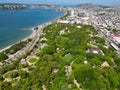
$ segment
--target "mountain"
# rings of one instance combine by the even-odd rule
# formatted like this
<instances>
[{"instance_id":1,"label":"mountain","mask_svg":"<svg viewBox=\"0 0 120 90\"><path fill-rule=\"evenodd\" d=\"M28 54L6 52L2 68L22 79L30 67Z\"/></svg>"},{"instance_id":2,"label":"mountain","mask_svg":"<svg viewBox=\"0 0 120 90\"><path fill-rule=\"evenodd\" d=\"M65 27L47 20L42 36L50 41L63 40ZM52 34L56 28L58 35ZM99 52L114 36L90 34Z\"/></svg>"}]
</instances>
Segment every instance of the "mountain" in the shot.
<instances>
[{"instance_id":1,"label":"mountain","mask_svg":"<svg viewBox=\"0 0 120 90\"><path fill-rule=\"evenodd\" d=\"M33 4L28 6L31 8L54 8L56 6L45 4Z\"/></svg>"},{"instance_id":2,"label":"mountain","mask_svg":"<svg viewBox=\"0 0 120 90\"><path fill-rule=\"evenodd\" d=\"M11 4L13 3L9 4L8 3L4 4L0 4L0 9L8 9L8 10L21 9L28 8L28 5L20 4Z\"/></svg>"},{"instance_id":3,"label":"mountain","mask_svg":"<svg viewBox=\"0 0 120 90\"><path fill-rule=\"evenodd\" d=\"M0 9L7 10L21 9L30 8L54 8L56 6L51 5L37 4L27 5L29 4L16 4L10 3L6 3L4 4L0 4Z\"/></svg>"},{"instance_id":4,"label":"mountain","mask_svg":"<svg viewBox=\"0 0 120 90\"><path fill-rule=\"evenodd\" d=\"M76 8L87 9L85 10L89 9L96 10L100 10L105 8L109 8L111 6L108 6L96 5L89 3L84 3L86 4L81 4L76 6Z\"/></svg>"}]
</instances>

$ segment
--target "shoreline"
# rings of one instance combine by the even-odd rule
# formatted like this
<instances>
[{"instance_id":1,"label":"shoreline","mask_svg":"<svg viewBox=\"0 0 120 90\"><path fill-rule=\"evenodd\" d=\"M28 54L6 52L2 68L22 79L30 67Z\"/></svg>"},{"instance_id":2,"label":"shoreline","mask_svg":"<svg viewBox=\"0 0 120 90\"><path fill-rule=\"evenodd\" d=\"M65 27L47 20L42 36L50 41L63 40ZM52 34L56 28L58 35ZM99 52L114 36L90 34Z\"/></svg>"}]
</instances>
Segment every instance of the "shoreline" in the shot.
<instances>
[{"instance_id":1,"label":"shoreline","mask_svg":"<svg viewBox=\"0 0 120 90\"><path fill-rule=\"evenodd\" d=\"M14 45L20 42L20 41L24 41L28 40L28 39L33 37L35 34L35 30L34 30L37 26L38 28L38 30L42 28L44 28L48 25L57 20L66 15L66 11L63 15L64 16L60 16L50 21L46 22L42 24L37 25L29 28L24 28L21 30L31 30L33 32L31 34L24 38L18 41L17 42L7 46L4 48L0 49L0 53L1 53L6 50L10 48Z\"/></svg>"},{"instance_id":2,"label":"shoreline","mask_svg":"<svg viewBox=\"0 0 120 90\"><path fill-rule=\"evenodd\" d=\"M25 41L29 39L29 38L33 38L33 37L36 33L36 31L34 30L36 27L40 28L44 26L45 24L50 23L49 22L45 23L32 27L28 28L24 28L20 30L28 30L32 31L32 33L26 37L20 40L19 40L16 42L10 45L9 45L6 47L2 49L0 49L0 53L10 48L14 45L19 43L21 41Z\"/></svg>"},{"instance_id":3,"label":"shoreline","mask_svg":"<svg viewBox=\"0 0 120 90\"><path fill-rule=\"evenodd\" d=\"M33 32L29 35L28 36L20 40L19 40L16 42L12 44L9 45L4 48L0 49L0 53L10 48L14 45L17 44L21 41L24 41L27 40L28 38L30 38L31 35L33 34L34 30L31 30ZM29 29L30 30L30 29Z\"/></svg>"}]
</instances>

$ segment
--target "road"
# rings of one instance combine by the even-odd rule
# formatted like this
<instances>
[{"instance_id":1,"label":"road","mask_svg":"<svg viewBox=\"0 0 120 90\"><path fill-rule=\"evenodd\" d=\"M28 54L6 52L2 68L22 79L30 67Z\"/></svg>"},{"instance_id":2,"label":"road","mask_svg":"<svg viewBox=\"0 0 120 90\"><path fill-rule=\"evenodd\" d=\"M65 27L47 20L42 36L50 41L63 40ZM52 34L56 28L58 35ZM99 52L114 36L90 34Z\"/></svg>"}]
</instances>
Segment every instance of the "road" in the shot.
<instances>
[{"instance_id":1,"label":"road","mask_svg":"<svg viewBox=\"0 0 120 90\"><path fill-rule=\"evenodd\" d=\"M98 29L98 32L101 37L101 38L105 38L106 42L106 44L108 47L112 45L109 45L114 42L108 37L99 29L97 25L94 25L94 27L97 31ZM120 47L117 51L116 49L115 51L118 55L120 58Z\"/></svg>"}]
</instances>

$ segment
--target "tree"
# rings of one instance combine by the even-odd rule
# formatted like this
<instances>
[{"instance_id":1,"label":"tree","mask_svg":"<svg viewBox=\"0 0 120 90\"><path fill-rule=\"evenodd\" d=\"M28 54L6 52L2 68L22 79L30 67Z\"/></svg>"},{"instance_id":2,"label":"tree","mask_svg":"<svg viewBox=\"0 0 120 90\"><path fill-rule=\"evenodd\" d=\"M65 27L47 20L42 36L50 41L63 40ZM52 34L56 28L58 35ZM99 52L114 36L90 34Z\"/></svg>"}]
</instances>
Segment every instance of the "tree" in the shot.
<instances>
[{"instance_id":1,"label":"tree","mask_svg":"<svg viewBox=\"0 0 120 90\"><path fill-rule=\"evenodd\" d=\"M11 78L14 78L18 76L18 72L14 71L11 75Z\"/></svg>"},{"instance_id":2,"label":"tree","mask_svg":"<svg viewBox=\"0 0 120 90\"><path fill-rule=\"evenodd\" d=\"M6 54L2 53L0 53L0 61L6 60L8 57Z\"/></svg>"},{"instance_id":3,"label":"tree","mask_svg":"<svg viewBox=\"0 0 120 90\"><path fill-rule=\"evenodd\" d=\"M20 70L22 71L19 71L18 75L19 73L19 75L22 79L28 77L29 74L27 72Z\"/></svg>"},{"instance_id":4,"label":"tree","mask_svg":"<svg viewBox=\"0 0 120 90\"><path fill-rule=\"evenodd\" d=\"M94 90L92 89L96 90L100 90L102 88L102 84L99 84L100 83L99 80L99 73L97 72L99 72L97 68L91 68L90 65L84 65L86 66L80 65L76 67L74 71L75 78L76 78L79 83L83 86L83 89ZM98 84L100 85L98 87L97 83Z\"/></svg>"}]
</instances>

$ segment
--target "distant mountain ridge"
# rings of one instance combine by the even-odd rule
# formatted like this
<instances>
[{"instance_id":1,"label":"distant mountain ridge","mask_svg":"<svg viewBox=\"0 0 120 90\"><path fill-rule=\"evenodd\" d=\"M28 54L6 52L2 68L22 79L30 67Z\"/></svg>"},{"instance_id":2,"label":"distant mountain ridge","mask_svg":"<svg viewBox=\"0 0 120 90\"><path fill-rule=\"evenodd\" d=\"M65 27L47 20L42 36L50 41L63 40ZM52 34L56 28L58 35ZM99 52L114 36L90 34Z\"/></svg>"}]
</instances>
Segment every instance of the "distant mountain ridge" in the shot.
<instances>
[{"instance_id":1,"label":"distant mountain ridge","mask_svg":"<svg viewBox=\"0 0 120 90\"><path fill-rule=\"evenodd\" d=\"M19 9L32 8L55 8L60 6L56 6L47 4L24 4L10 3L3 3L5 4L0 4L0 10L10 10ZM98 5L90 3L86 3L84 4L80 4L74 7L86 9L93 9L97 10L111 7L117 7L118 8L119 7L120 9L120 5L110 6L106 6Z\"/></svg>"},{"instance_id":2,"label":"distant mountain ridge","mask_svg":"<svg viewBox=\"0 0 120 90\"><path fill-rule=\"evenodd\" d=\"M109 8L109 6L96 5L94 4L88 3L84 3L86 4L82 4L75 6L77 7L86 9L89 8L93 8L100 9L105 8Z\"/></svg>"},{"instance_id":3,"label":"distant mountain ridge","mask_svg":"<svg viewBox=\"0 0 120 90\"><path fill-rule=\"evenodd\" d=\"M32 8L54 8L56 6L50 5L45 4L47 5L44 4L30 4L32 5L24 4L18 4L10 3L6 3L4 4L0 4L0 9L5 10L10 10L19 9Z\"/></svg>"},{"instance_id":4,"label":"distant mountain ridge","mask_svg":"<svg viewBox=\"0 0 120 90\"><path fill-rule=\"evenodd\" d=\"M84 3L86 4L81 4L74 7L76 8L84 10L93 11L99 11L108 9L113 8L113 9L117 8L115 9L120 9L120 6L119 5L111 6L106 6L93 4L89 3Z\"/></svg>"},{"instance_id":5,"label":"distant mountain ridge","mask_svg":"<svg viewBox=\"0 0 120 90\"><path fill-rule=\"evenodd\" d=\"M23 9L28 8L28 6L23 4L0 4L0 9L4 9L2 10L6 9L10 10L17 9Z\"/></svg>"},{"instance_id":6,"label":"distant mountain ridge","mask_svg":"<svg viewBox=\"0 0 120 90\"><path fill-rule=\"evenodd\" d=\"M80 4L74 7L87 8L105 8L116 7L120 7L120 5L109 6L99 5L94 4L90 3L86 3L84 4Z\"/></svg>"},{"instance_id":7,"label":"distant mountain ridge","mask_svg":"<svg viewBox=\"0 0 120 90\"><path fill-rule=\"evenodd\" d=\"M98 7L107 8L111 6L108 6L98 5L90 3L84 3L86 4L81 4L77 5L77 7L80 6L85 6L94 7Z\"/></svg>"}]
</instances>

